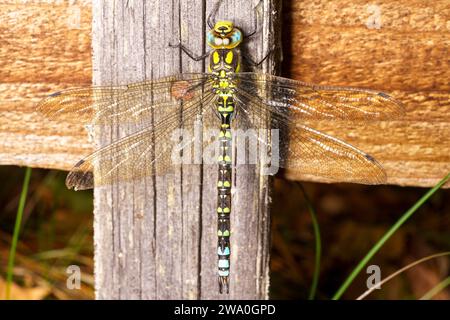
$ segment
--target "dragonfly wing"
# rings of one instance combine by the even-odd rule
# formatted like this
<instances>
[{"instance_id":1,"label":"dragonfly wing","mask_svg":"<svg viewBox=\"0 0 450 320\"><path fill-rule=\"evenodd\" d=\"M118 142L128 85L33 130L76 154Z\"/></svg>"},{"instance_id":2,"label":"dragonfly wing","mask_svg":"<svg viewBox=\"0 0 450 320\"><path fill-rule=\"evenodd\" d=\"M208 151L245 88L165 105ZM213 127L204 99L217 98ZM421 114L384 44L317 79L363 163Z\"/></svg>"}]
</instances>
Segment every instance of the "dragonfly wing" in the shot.
<instances>
[{"instance_id":1,"label":"dragonfly wing","mask_svg":"<svg viewBox=\"0 0 450 320\"><path fill-rule=\"evenodd\" d=\"M285 114L289 112L291 116L299 116L304 119L333 119L356 120L389 119L397 117L404 113L403 106L397 101L387 94L382 92L358 88L331 86L321 86L262 73L245 72L236 74L239 84L239 90L243 91L250 96L258 96L259 101L268 106L273 113Z\"/></svg>"},{"instance_id":2,"label":"dragonfly wing","mask_svg":"<svg viewBox=\"0 0 450 320\"><path fill-rule=\"evenodd\" d=\"M47 117L51 119L60 119L70 122L95 125L107 125L115 123L120 124L141 124L151 118L154 110L169 110L177 106L176 102L188 101L197 96L202 95L204 91L208 91L211 85L208 74L200 73L192 73L190 74L181 74L156 80L140 82L122 86L98 86L70 89L55 93L44 99L38 104L37 109Z\"/></svg>"},{"instance_id":3,"label":"dragonfly wing","mask_svg":"<svg viewBox=\"0 0 450 320\"><path fill-rule=\"evenodd\" d=\"M366 184L382 184L386 182L386 174L383 168L373 157L345 142L304 125L296 125L287 132L287 138L290 142L289 147L280 150L282 161L281 160L282 167L293 169L300 172L306 176L321 177L333 181L340 182L345 181Z\"/></svg>"},{"instance_id":4,"label":"dragonfly wing","mask_svg":"<svg viewBox=\"0 0 450 320\"><path fill-rule=\"evenodd\" d=\"M238 102L237 106L238 112L242 112L255 128L274 128L279 129L279 141L277 145L266 146L272 153L272 157L279 156L278 166L295 170L306 176L319 177L338 182L346 181L367 184L381 184L386 182L386 174L383 168L373 157L345 142L304 125L299 125L286 113L271 113L271 108L263 103L257 98L253 98L240 91L236 97Z\"/></svg>"},{"instance_id":5,"label":"dragonfly wing","mask_svg":"<svg viewBox=\"0 0 450 320\"><path fill-rule=\"evenodd\" d=\"M150 175L162 175L166 173L178 163L179 159L174 157L177 151L182 150L176 145L186 145L185 141L180 140L180 137L188 139L187 146L191 144L186 132L191 132L196 124L196 120L200 118L213 100L215 94L209 92L195 97L184 103L177 102L173 107L174 112L171 112L153 125L151 123L146 127L130 135L124 137L96 151L77 163L68 175L66 181L67 187L77 190L88 189L98 186L111 184L115 182L125 181L125 182L138 180Z\"/></svg>"}]
</instances>

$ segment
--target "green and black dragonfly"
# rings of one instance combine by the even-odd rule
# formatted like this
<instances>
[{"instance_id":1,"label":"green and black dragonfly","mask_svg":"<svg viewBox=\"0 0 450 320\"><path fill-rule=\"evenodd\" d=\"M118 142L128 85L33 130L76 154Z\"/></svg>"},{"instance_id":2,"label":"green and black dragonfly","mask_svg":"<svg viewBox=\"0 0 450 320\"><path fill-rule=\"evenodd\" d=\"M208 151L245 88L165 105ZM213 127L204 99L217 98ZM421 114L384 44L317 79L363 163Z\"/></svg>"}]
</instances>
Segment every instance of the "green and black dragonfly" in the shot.
<instances>
[{"instance_id":1,"label":"green and black dragonfly","mask_svg":"<svg viewBox=\"0 0 450 320\"><path fill-rule=\"evenodd\" d=\"M242 31L229 21L217 21L207 34L206 42L210 47L208 72L179 74L170 77L120 86L108 86L77 88L55 93L39 103L38 109L50 118L69 117L86 124L97 126L136 124L140 126L137 131L95 151L77 163L67 177L66 186L78 190L91 188L119 181L135 181L151 175L163 175L173 168L173 132L180 128L192 130L199 119L209 119L205 126L217 128L218 200L217 204L218 226L218 280L220 292L228 292L230 265L230 219L232 198L233 142L233 132L242 122L254 129L278 129L286 133L279 141L279 167L297 170L309 175L336 181L348 181L366 184L383 184L386 180L386 174L381 165L370 155L338 139L304 125L303 120L338 120L360 121L395 118L403 112L401 104L385 93L366 89L315 85L259 72L241 72L241 54L239 48L244 38ZM155 116L158 112L164 114L155 121Z\"/></svg>"}]
</instances>

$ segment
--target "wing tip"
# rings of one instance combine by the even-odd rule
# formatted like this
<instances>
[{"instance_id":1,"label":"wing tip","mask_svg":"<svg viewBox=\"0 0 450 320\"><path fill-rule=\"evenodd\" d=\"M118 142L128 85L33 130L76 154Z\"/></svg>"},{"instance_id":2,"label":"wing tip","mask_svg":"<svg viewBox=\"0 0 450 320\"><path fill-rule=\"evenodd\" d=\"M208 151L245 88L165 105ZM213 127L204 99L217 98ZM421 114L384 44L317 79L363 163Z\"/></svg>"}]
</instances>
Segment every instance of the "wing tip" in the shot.
<instances>
[{"instance_id":1,"label":"wing tip","mask_svg":"<svg viewBox=\"0 0 450 320\"><path fill-rule=\"evenodd\" d=\"M76 191L81 190L92 189L94 186L94 174L90 171L82 171L77 169L86 161L80 160L74 167L74 168L67 176L65 182L68 189L73 189Z\"/></svg>"},{"instance_id":2,"label":"wing tip","mask_svg":"<svg viewBox=\"0 0 450 320\"><path fill-rule=\"evenodd\" d=\"M37 103L36 109L44 115L48 117L52 117L55 113L55 109L52 105L53 102L52 99L58 97L62 95L62 91L58 91L51 94L47 96Z\"/></svg>"},{"instance_id":3,"label":"wing tip","mask_svg":"<svg viewBox=\"0 0 450 320\"><path fill-rule=\"evenodd\" d=\"M391 104L391 113L398 117L400 117L404 116L405 112L405 109L403 103L396 99L392 96L384 92L379 92L376 94L384 99L388 100ZM392 106L393 103L394 106Z\"/></svg>"},{"instance_id":4,"label":"wing tip","mask_svg":"<svg viewBox=\"0 0 450 320\"><path fill-rule=\"evenodd\" d=\"M378 95L384 98L389 99L393 99L393 97L392 97L386 93L384 92L378 92Z\"/></svg>"},{"instance_id":5,"label":"wing tip","mask_svg":"<svg viewBox=\"0 0 450 320\"><path fill-rule=\"evenodd\" d=\"M55 92L49 95L48 97L56 97L61 95L62 91L57 91L59 92Z\"/></svg>"},{"instance_id":6,"label":"wing tip","mask_svg":"<svg viewBox=\"0 0 450 320\"><path fill-rule=\"evenodd\" d=\"M374 181L369 184L377 185L382 184L386 184L387 180L387 174L383 167L374 157L369 154L365 153L364 156L365 158L376 166L377 170Z\"/></svg>"},{"instance_id":7,"label":"wing tip","mask_svg":"<svg viewBox=\"0 0 450 320\"><path fill-rule=\"evenodd\" d=\"M365 156L364 154L365 158L371 162L376 162L375 158L369 154L365 154Z\"/></svg>"},{"instance_id":8,"label":"wing tip","mask_svg":"<svg viewBox=\"0 0 450 320\"><path fill-rule=\"evenodd\" d=\"M85 160L83 159L79 161L75 164L75 167L80 167L84 162L85 164Z\"/></svg>"}]
</instances>

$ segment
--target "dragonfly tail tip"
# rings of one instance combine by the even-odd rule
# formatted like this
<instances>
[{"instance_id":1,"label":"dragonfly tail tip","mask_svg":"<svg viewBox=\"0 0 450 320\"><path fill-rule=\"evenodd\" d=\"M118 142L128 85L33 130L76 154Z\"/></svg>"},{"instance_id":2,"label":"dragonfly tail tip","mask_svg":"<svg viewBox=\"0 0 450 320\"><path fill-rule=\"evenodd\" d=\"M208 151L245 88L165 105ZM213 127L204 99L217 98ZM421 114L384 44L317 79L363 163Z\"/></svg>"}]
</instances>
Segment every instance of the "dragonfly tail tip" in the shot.
<instances>
[{"instance_id":1,"label":"dragonfly tail tip","mask_svg":"<svg viewBox=\"0 0 450 320\"><path fill-rule=\"evenodd\" d=\"M229 294L229 285L228 276L219 276L218 280L219 286L219 293L221 294L225 292L227 294Z\"/></svg>"}]
</instances>

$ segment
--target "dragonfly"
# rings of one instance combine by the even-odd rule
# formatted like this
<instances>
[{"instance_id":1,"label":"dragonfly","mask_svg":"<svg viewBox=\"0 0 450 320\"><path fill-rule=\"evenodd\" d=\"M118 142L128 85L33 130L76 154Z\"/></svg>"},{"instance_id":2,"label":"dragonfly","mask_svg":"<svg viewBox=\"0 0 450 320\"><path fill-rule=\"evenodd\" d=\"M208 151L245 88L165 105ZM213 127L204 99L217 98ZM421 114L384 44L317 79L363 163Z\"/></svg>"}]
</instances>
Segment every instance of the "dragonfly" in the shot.
<instances>
[{"instance_id":1,"label":"dragonfly","mask_svg":"<svg viewBox=\"0 0 450 320\"><path fill-rule=\"evenodd\" d=\"M370 155L343 141L305 125L306 120L344 120L364 122L370 120L391 119L403 113L402 104L385 93L369 89L317 85L254 71L241 71L243 57L239 49L245 37L242 31L230 21L221 20L211 24L206 36L206 43L210 46L208 72L177 74L169 77L119 86L95 86L70 89L52 94L39 103L38 110L51 118L74 119L78 122L95 126L122 125L134 125L138 128L133 133L117 139L95 151L75 164L65 180L69 189L81 190L123 181L137 181L144 177L167 174L174 166L172 155L174 144L170 143L173 132L179 128L193 129L198 119L208 119L208 125L217 129L218 154L217 209L217 223L218 289L220 293L229 293L230 259L230 222L234 165L233 158L233 133L243 124L253 128L275 128L286 132L285 138L278 141L280 153L279 167L301 171L302 173L335 181L348 181L365 184L381 184L386 182L386 174L382 166ZM194 57L191 52L180 44L180 48L195 59L201 59L206 57Z\"/></svg>"}]
</instances>

